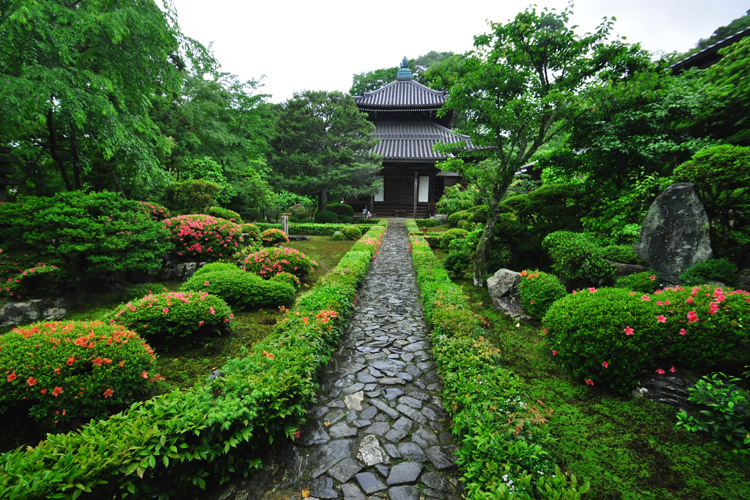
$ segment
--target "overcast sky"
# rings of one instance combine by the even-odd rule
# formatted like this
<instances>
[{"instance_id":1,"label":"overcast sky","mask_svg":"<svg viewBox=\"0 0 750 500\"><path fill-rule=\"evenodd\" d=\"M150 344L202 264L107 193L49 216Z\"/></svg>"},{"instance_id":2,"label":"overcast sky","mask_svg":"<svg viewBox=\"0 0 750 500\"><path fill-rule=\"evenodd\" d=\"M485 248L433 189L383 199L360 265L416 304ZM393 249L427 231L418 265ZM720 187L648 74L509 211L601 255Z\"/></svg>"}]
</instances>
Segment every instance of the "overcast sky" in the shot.
<instances>
[{"instance_id":1,"label":"overcast sky","mask_svg":"<svg viewBox=\"0 0 750 500\"><path fill-rule=\"evenodd\" d=\"M512 0L380 0L365 2L346 0L172 0L178 12L179 24L184 33L212 49L223 70L238 75L242 80L263 78L263 93L272 94L271 102L281 102L291 97L293 92L307 89L349 91L354 74L398 65L403 57L414 58L434 50L461 53L472 48L473 36L488 31L487 20L506 22L532 2ZM605 16L615 16L614 33L653 52L687 51L700 39L709 37L716 28L744 15L750 6L746 0L576 0L573 20L581 33L592 31ZM563 9L567 0L537 0L536 5Z\"/></svg>"}]
</instances>

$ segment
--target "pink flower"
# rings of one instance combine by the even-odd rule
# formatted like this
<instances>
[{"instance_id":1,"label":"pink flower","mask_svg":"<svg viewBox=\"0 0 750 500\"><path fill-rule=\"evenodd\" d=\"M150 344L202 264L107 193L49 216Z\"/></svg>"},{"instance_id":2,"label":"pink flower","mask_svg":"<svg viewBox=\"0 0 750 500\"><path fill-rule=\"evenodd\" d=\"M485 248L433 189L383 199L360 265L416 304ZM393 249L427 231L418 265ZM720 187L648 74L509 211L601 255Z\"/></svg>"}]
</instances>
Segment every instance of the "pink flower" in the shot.
<instances>
[{"instance_id":1,"label":"pink flower","mask_svg":"<svg viewBox=\"0 0 750 500\"><path fill-rule=\"evenodd\" d=\"M642 297L641 295L641 300L645 301L649 301L650 299L651 298L647 295L643 295Z\"/></svg>"},{"instance_id":2,"label":"pink flower","mask_svg":"<svg viewBox=\"0 0 750 500\"><path fill-rule=\"evenodd\" d=\"M552 354L554 357L557 353L557 352L556 350L552 350Z\"/></svg>"},{"instance_id":3,"label":"pink flower","mask_svg":"<svg viewBox=\"0 0 750 500\"><path fill-rule=\"evenodd\" d=\"M215 309L211 306L209 309L210 313L213 315L215 315Z\"/></svg>"},{"instance_id":4,"label":"pink flower","mask_svg":"<svg viewBox=\"0 0 750 500\"><path fill-rule=\"evenodd\" d=\"M588 287L588 291L591 293L594 293L598 290L594 287L590 287L589 289Z\"/></svg>"},{"instance_id":5,"label":"pink flower","mask_svg":"<svg viewBox=\"0 0 750 500\"><path fill-rule=\"evenodd\" d=\"M709 307L708 314L714 314L719 311L719 307L717 303L716 302L712 302Z\"/></svg>"},{"instance_id":6,"label":"pink flower","mask_svg":"<svg viewBox=\"0 0 750 500\"><path fill-rule=\"evenodd\" d=\"M689 311L687 315L688 323L689 324L699 321L699 318L698 318L695 310L691 311Z\"/></svg>"},{"instance_id":7,"label":"pink flower","mask_svg":"<svg viewBox=\"0 0 750 500\"><path fill-rule=\"evenodd\" d=\"M169 312L169 309L165 307L165 308L162 309L162 312L165 314Z\"/></svg>"},{"instance_id":8,"label":"pink flower","mask_svg":"<svg viewBox=\"0 0 750 500\"><path fill-rule=\"evenodd\" d=\"M659 368L655 371L655 372L660 375L666 374L665 373L665 371L663 369Z\"/></svg>"},{"instance_id":9,"label":"pink flower","mask_svg":"<svg viewBox=\"0 0 750 500\"><path fill-rule=\"evenodd\" d=\"M609 366L607 361L604 361L602 364L602 365L604 368L608 368L608 366Z\"/></svg>"},{"instance_id":10,"label":"pink flower","mask_svg":"<svg viewBox=\"0 0 750 500\"><path fill-rule=\"evenodd\" d=\"M624 331L627 336L632 335L634 335L634 331L630 326L626 326L624 329Z\"/></svg>"},{"instance_id":11,"label":"pink flower","mask_svg":"<svg viewBox=\"0 0 750 500\"><path fill-rule=\"evenodd\" d=\"M202 319L199 323L199 327L203 326L205 323L204 319L203 321Z\"/></svg>"},{"instance_id":12,"label":"pink flower","mask_svg":"<svg viewBox=\"0 0 750 500\"><path fill-rule=\"evenodd\" d=\"M586 384L592 386L594 385L594 383L590 378L586 380Z\"/></svg>"},{"instance_id":13,"label":"pink flower","mask_svg":"<svg viewBox=\"0 0 750 500\"><path fill-rule=\"evenodd\" d=\"M210 282L206 280L204 283L205 286L209 286L210 284Z\"/></svg>"},{"instance_id":14,"label":"pink flower","mask_svg":"<svg viewBox=\"0 0 750 500\"><path fill-rule=\"evenodd\" d=\"M673 365L670 369L671 374L672 373L676 373L677 370L676 369Z\"/></svg>"},{"instance_id":15,"label":"pink flower","mask_svg":"<svg viewBox=\"0 0 750 500\"><path fill-rule=\"evenodd\" d=\"M657 321L661 323L666 323L667 318L665 316L661 315L657 316Z\"/></svg>"},{"instance_id":16,"label":"pink flower","mask_svg":"<svg viewBox=\"0 0 750 500\"><path fill-rule=\"evenodd\" d=\"M679 334L684 336L687 333L685 329L683 328L681 328L679 332Z\"/></svg>"}]
</instances>

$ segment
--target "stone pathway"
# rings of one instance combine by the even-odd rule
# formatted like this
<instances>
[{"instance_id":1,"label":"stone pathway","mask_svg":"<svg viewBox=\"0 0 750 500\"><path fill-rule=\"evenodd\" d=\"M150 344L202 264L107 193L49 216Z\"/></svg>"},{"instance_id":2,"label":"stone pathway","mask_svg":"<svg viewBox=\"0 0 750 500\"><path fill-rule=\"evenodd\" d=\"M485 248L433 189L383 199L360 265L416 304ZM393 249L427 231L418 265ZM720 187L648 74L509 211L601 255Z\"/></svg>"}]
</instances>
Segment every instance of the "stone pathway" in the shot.
<instances>
[{"instance_id":1,"label":"stone pathway","mask_svg":"<svg viewBox=\"0 0 750 500\"><path fill-rule=\"evenodd\" d=\"M441 396L442 386L432 357L427 325L422 313L418 290L408 248L408 238L403 220L391 220L378 256L359 292L359 303L341 348L332 359L324 373L318 398L297 440L276 451L273 461L249 481L229 484L210 498L218 500L297 500L307 494L309 499L390 499L394 500L459 499L462 490L455 464L449 418L442 405Z\"/></svg>"}]
</instances>

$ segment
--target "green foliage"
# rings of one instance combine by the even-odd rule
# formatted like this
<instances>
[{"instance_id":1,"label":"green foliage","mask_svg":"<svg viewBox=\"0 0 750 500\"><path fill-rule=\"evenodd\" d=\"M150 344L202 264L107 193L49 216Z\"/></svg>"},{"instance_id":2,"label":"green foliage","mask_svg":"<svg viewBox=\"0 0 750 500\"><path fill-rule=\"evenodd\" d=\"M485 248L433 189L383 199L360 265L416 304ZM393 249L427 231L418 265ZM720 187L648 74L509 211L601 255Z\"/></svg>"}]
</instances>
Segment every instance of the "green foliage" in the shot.
<instances>
[{"instance_id":1,"label":"green foliage","mask_svg":"<svg viewBox=\"0 0 750 500\"><path fill-rule=\"evenodd\" d=\"M737 266L727 259L724 258L720 259L710 259L706 261L695 264L681 274L679 279L686 285L699 285L707 283L711 281L717 281L731 285L736 277L738 272Z\"/></svg>"},{"instance_id":2,"label":"green foliage","mask_svg":"<svg viewBox=\"0 0 750 500\"><path fill-rule=\"evenodd\" d=\"M257 224L247 223L241 225L243 234L247 234L247 236L242 238L250 241L257 242L261 241L261 231Z\"/></svg>"},{"instance_id":3,"label":"green foliage","mask_svg":"<svg viewBox=\"0 0 750 500\"><path fill-rule=\"evenodd\" d=\"M328 210L324 210L316 213L315 216L315 222L324 224L327 223L336 223L339 221L338 216L335 212Z\"/></svg>"},{"instance_id":4,"label":"green foliage","mask_svg":"<svg viewBox=\"0 0 750 500\"><path fill-rule=\"evenodd\" d=\"M242 219L239 213L233 211L222 207L214 206L207 209L206 214L219 218L227 220L236 224L242 225L243 223Z\"/></svg>"},{"instance_id":5,"label":"green foliage","mask_svg":"<svg viewBox=\"0 0 750 500\"><path fill-rule=\"evenodd\" d=\"M151 202L143 201L139 201L140 206L143 212L147 214L152 219L159 222L163 220L172 216L169 210L165 207L159 204Z\"/></svg>"},{"instance_id":6,"label":"green foliage","mask_svg":"<svg viewBox=\"0 0 750 500\"><path fill-rule=\"evenodd\" d=\"M331 239L334 241L342 241L346 240L346 238L343 233L344 232L338 231L337 230L331 237Z\"/></svg>"},{"instance_id":7,"label":"green foliage","mask_svg":"<svg viewBox=\"0 0 750 500\"><path fill-rule=\"evenodd\" d=\"M252 253L245 258L245 270L264 278L269 279L274 275L280 272L287 272L293 274L301 279L307 277L310 272L314 270L317 264L314 260L308 258L304 253L292 248L265 248L257 252Z\"/></svg>"},{"instance_id":8,"label":"green foliage","mask_svg":"<svg viewBox=\"0 0 750 500\"><path fill-rule=\"evenodd\" d=\"M136 333L118 325L108 325L98 321L90 322L65 321L37 323L16 328L0 337L0 370L4 375L0 382L0 406L5 409L28 405L28 417L39 423L63 427L73 419L85 420L108 415L146 395L149 376L155 359L153 351Z\"/></svg>"},{"instance_id":9,"label":"green foliage","mask_svg":"<svg viewBox=\"0 0 750 500\"><path fill-rule=\"evenodd\" d=\"M750 181L750 147L743 147L727 145L719 145L706 148L695 154L692 158L675 169L674 179L693 182L709 217L711 228L711 238L712 246L717 254L739 262L743 258L747 258L747 250L750 246Z\"/></svg>"},{"instance_id":10,"label":"green foliage","mask_svg":"<svg viewBox=\"0 0 750 500\"><path fill-rule=\"evenodd\" d=\"M446 250L448 249L451 242L455 239L466 238L469 233L466 229L454 228L446 231L441 235L440 240L440 248Z\"/></svg>"},{"instance_id":11,"label":"green foliage","mask_svg":"<svg viewBox=\"0 0 750 500\"><path fill-rule=\"evenodd\" d=\"M354 211L352 206L344 203L330 203L326 205L326 209L333 212L337 214L342 222L351 221L354 215Z\"/></svg>"},{"instance_id":12,"label":"green foliage","mask_svg":"<svg viewBox=\"0 0 750 500\"><path fill-rule=\"evenodd\" d=\"M455 185L446 187L443 194L436 204L436 209L439 213L444 214L449 216L459 211L468 209L479 204L479 191L476 187L472 186L465 187L460 184Z\"/></svg>"},{"instance_id":13,"label":"green foliage","mask_svg":"<svg viewBox=\"0 0 750 500\"><path fill-rule=\"evenodd\" d=\"M222 166L212 158L207 156L190 158L182 168L179 173L179 179L182 181L195 181L199 180L214 184L220 188L215 195L217 200L222 203L228 203L232 196L236 195L234 188L228 181L224 173ZM198 206L191 206L185 210L188 212L202 211ZM241 220L234 220L235 223L241 223ZM210 214L218 216L218 214Z\"/></svg>"},{"instance_id":14,"label":"green foliage","mask_svg":"<svg viewBox=\"0 0 750 500\"><path fill-rule=\"evenodd\" d=\"M507 197L501 202L500 207L501 212L513 212L523 224L543 227L547 233L556 230L574 230L580 227L580 214L583 210L582 201L582 187L578 184L557 183L559 184L545 184L526 194L520 194Z\"/></svg>"},{"instance_id":15,"label":"green foliage","mask_svg":"<svg viewBox=\"0 0 750 500\"><path fill-rule=\"evenodd\" d=\"M226 302L205 292L166 292L159 294L149 294L118 306L104 318L111 323L121 324L145 338L155 345L169 344L186 337L220 335L231 332L230 320L233 316ZM210 277L211 270L203 274Z\"/></svg>"},{"instance_id":16,"label":"green foliage","mask_svg":"<svg viewBox=\"0 0 750 500\"><path fill-rule=\"evenodd\" d=\"M347 239L351 240L355 240L359 239L362 235L362 231L359 227L355 226L345 226L342 230L342 232Z\"/></svg>"},{"instance_id":17,"label":"green foliage","mask_svg":"<svg viewBox=\"0 0 750 500\"><path fill-rule=\"evenodd\" d=\"M443 266L452 278L460 278L464 276L466 272L471 269L471 255L473 248L472 242L467 238L453 238L448 245L449 252L443 263Z\"/></svg>"},{"instance_id":18,"label":"green foliage","mask_svg":"<svg viewBox=\"0 0 750 500\"><path fill-rule=\"evenodd\" d=\"M645 271L615 278L615 287L649 294L654 292L658 288L659 284L655 271Z\"/></svg>"},{"instance_id":19,"label":"green foliage","mask_svg":"<svg viewBox=\"0 0 750 500\"><path fill-rule=\"evenodd\" d=\"M300 279L295 275L288 272L283 271L275 274L270 280L273 281L283 282L292 285L296 290L300 289L302 284Z\"/></svg>"},{"instance_id":20,"label":"green foliage","mask_svg":"<svg viewBox=\"0 0 750 500\"><path fill-rule=\"evenodd\" d=\"M601 248L586 235L582 233L575 233L568 231L556 231L546 236L542 242L542 246L549 254L553 261L552 267L561 278L572 281L582 280L590 284L600 285L606 282L613 276L615 271L614 267L607 263L602 254Z\"/></svg>"},{"instance_id":21,"label":"green foliage","mask_svg":"<svg viewBox=\"0 0 750 500\"><path fill-rule=\"evenodd\" d=\"M239 245L242 240L242 227L227 220L217 218L209 215L197 214L191 214L173 217L164 221L164 229L169 229L171 239L177 249L177 254L181 256L188 256L199 257L204 260L217 260L230 255Z\"/></svg>"},{"instance_id":22,"label":"green foliage","mask_svg":"<svg viewBox=\"0 0 750 500\"><path fill-rule=\"evenodd\" d=\"M677 425L691 432L702 432L706 433L719 443L731 446L735 452L743 454L750 454L750 414L747 410L750 405L750 394L738 385L742 381L735 377L729 377L722 373L715 373L709 376L705 376L689 389L689 401L698 405L701 409L691 416L684 410L679 411Z\"/></svg>"},{"instance_id":23,"label":"green foliage","mask_svg":"<svg viewBox=\"0 0 750 500\"><path fill-rule=\"evenodd\" d=\"M165 197L167 205L174 211L181 213L206 213L214 203L222 188L217 184L202 180L188 180L175 183L169 186L166 191Z\"/></svg>"},{"instance_id":24,"label":"green foliage","mask_svg":"<svg viewBox=\"0 0 750 500\"><path fill-rule=\"evenodd\" d=\"M309 219L309 213L306 207L301 204L296 204L289 207L290 217L290 221L300 221Z\"/></svg>"},{"instance_id":25,"label":"green foliage","mask_svg":"<svg viewBox=\"0 0 750 500\"><path fill-rule=\"evenodd\" d=\"M283 104L280 111L274 136L271 141L271 163L275 184L278 188L289 189L301 194L318 197L318 210L325 210L328 197L374 194L376 190L377 174L381 167L380 158L370 150L378 142L373 137L374 126L357 107L353 97L339 92L306 91L296 94Z\"/></svg>"},{"instance_id":26,"label":"green foliage","mask_svg":"<svg viewBox=\"0 0 750 500\"><path fill-rule=\"evenodd\" d=\"M439 226L444 224L444 221L440 219L417 219L415 221L418 227L434 227Z\"/></svg>"},{"instance_id":27,"label":"green foliage","mask_svg":"<svg viewBox=\"0 0 750 500\"><path fill-rule=\"evenodd\" d=\"M153 497L179 494L205 486L208 478L226 482L232 470L247 471L260 465L256 450L268 447L268 441L288 438L299 428L300 420L315 397L317 386L315 374L326 365L350 316L357 287L364 279L385 227L378 226L352 246L354 254L312 289L306 303L334 303L342 306L337 310L316 310L295 306L284 321L279 322L271 335L255 345L245 356L227 361L220 369L221 377L206 381L184 392L178 390L146 401L108 419L84 425L77 432L52 436L34 448L20 449L0 455L0 496L11 498L67 498L76 490L89 490L94 497L128 496ZM325 299L335 295L336 301Z\"/></svg>"},{"instance_id":28,"label":"green foliage","mask_svg":"<svg viewBox=\"0 0 750 500\"><path fill-rule=\"evenodd\" d=\"M519 288L521 305L526 312L534 318L541 320L553 303L567 294L565 288L562 284L557 276L537 270L533 271L525 270L520 273L521 278Z\"/></svg>"},{"instance_id":29,"label":"green foliage","mask_svg":"<svg viewBox=\"0 0 750 500\"><path fill-rule=\"evenodd\" d=\"M225 271L230 272L240 270L238 266L232 263L222 262L211 262L213 263L208 263L199 268L193 273L192 277L198 277L203 275L209 273L220 271Z\"/></svg>"},{"instance_id":30,"label":"green foliage","mask_svg":"<svg viewBox=\"0 0 750 500\"><path fill-rule=\"evenodd\" d=\"M235 310L242 310L260 307L273 307L289 305L294 299L296 292L294 287L284 282L266 280L249 272L236 268L232 270L221 270L206 272L193 276L185 282L181 289L190 292L207 292L211 295L221 298Z\"/></svg>"},{"instance_id":31,"label":"green foliage","mask_svg":"<svg viewBox=\"0 0 750 500\"><path fill-rule=\"evenodd\" d=\"M134 284L127 287L124 293L124 298L128 300L136 300L141 298L146 295L153 294L158 294L170 291L161 283L140 283L138 284Z\"/></svg>"},{"instance_id":32,"label":"green foliage","mask_svg":"<svg viewBox=\"0 0 750 500\"><path fill-rule=\"evenodd\" d=\"M22 270L14 275L9 276L0 287L0 297L7 294L8 296L17 298L47 296L55 293L59 282L63 278L61 268L55 265L48 265L41 262L32 267Z\"/></svg>"},{"instance_id":33,"label":"green foliage","mask_svg":"<svg viewBox=\"0 0 750 500\"><path fill-rule=\"evenodd\" d=\"M274 228L264 230L261 234L262 243L264 247L271 247L280 245L289 242L289 238L287 236L282 230Z\"/></svg>"},{"instance_id":34,"label":"green foliage","mask_svg":"<svg viewBox=\"0 0 750 500\"><path fill-rule=\"evenodd\" d=\"M168 232L163 230L162 224L152 220L144 213L137 202L125 200L117 194L109 192L93 193L70 192L58 194L51 198L29 197L19 202L0 205L0 238L6 251L16 251L22 254L32 249L41 261L48 263L53 261L68 275L98 273L117 271L152 271L160 268L164 256L169 248Z\"/></svg>"},{"instance_id":35,"label":"green foliage","mask_svg":"<svg viewBox=\"0 0 750 500\"><path fill-rule=\"evenodd\" d=\"M351 224L345 224L327 223L323 224L313 223L289 223L289 232L293 235L307 235L330 236L337 232L342 232L344 228ZM364 232L368 231L382 223L379 219L371 219L366 222L358 223L357 226ZM268 228L280 228L281 224L257 223L258 227L264 230Z\"/></svg>"},{"instance_id":36,"label":"green foliage","mask_svg":"<svg viewBox=\"0 0 750 500\"><path fill-rule=\"evenodd\" d=\"M618 392L626 393L634 387L638 376L645 371L664 374L666 366L673 370L675 366L705 371L717 363L735 360L747 355L745 344L747 336L742 326L750 314L749 291L724 292L721 288L706 287L690 289L677 287L658 290L652 295L639 296L636 292L618 288L591 289L568 295L551 306L543 320L548 332L548 340L554 356L579 381L608 387Z\"/></svg>"},{"instance_id":37,"label":"green foliage","mask_svg":"<svg viewBox=\"0 0 750 500\"><path fill-rule=\"evenodd\" d=\"M550 498L577 498L588 489L588 483L579 487L574 479L567 481L561 473L553 482L547 479L556 469L548 449L555 443L546 426L549 412L526 401L523 381L502 365L500 352L484 340L481 318L472 312L463 293L451 280L411 220L408 224L413 260L426 317L432 328L432 340L439 373L444 382L444 404L452 419L454 435L459 446L458 463L468 498L530 498L534 495Z\"/></svg>"},{"instance_id":38,"label":"green foliage","mask_svg":"<svg viewBox=\"0 0 750 500\"><path fill-rule=\"evenodd\" d=\"M630 264L644 264L643 260L636 254L633 246L629 245L607 245L601 249L601 254L604 259L615 262Z\"/></svg>"}]
</instances>

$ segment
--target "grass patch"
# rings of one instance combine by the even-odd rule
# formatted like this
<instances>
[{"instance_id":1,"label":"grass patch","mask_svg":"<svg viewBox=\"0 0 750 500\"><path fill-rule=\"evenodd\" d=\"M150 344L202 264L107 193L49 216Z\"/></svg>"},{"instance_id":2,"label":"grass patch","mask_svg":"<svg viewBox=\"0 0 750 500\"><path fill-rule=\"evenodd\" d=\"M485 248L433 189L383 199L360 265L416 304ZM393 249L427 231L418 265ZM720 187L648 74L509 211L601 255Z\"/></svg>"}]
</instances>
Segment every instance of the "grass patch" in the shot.
<instances>
[{"instance_id":1,"label":"grass patch","mask_svg":"<svg viewBox=\"0 0 750 500\"><path fill-rule=\"evenodd\" d=\"M349 240L337 241L332 240L330 236L309 236L309 240L299 240L291 241L285 245L300 251L318 263L314 272L310 274L305 281L309 284L315 283L321 277L326 274L337 265L342 256L349 251L354 242Z\"/></svg>"},{"instance_id":2,"label":"grass patch","mask_svg":"<svg viewBox=\"0 0 750 500\"><path fill-rule=\"evenodd\" d=\"M731 454L728 450L700 436L675 428L677 408L643 399L621 398L569 379L563 369L554 362L544 343L541 325L516 322L493 308L491 299L486 289L475 288L468 280L462 280L462 288L469 297L472 308L489 322L488 337L500 350L503 364L524 380L529 403L535 403L554 410L548 426L556 441L549 449L562 468L581 478L587 478L591 484L590 498L610 500L673 499L750 499L750 458Z\"/></svg>"}]
</instances>

